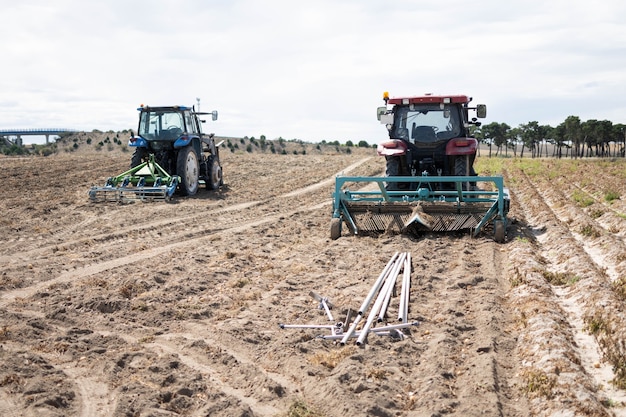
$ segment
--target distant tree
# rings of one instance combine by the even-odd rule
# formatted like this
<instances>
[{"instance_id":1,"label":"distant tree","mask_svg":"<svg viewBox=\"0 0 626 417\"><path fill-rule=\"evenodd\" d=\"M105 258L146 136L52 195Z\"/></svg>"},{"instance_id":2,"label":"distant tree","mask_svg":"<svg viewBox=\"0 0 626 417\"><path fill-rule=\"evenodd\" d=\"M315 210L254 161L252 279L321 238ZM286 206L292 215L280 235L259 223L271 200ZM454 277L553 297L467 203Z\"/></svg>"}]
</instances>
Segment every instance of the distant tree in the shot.
<instances>
[{"instance_id":1,"label":"distant tree","mask_svg":"<svg viewBox=\"0 0 626 417\"><path fill-rule=\"evenodd\" d=\"M368 148L369 146L369 145L366 140L361 140L360 142L359 140L358 147Z\"/></svg>"},{"instance_id":2,"label":"distant tree","mask_svg":"<svg viewBox=\"0 0 626 417\"><path fill-rule=\"evenodd\" d=\"M354 145L352 141L350 140L346 141L346 142L345 146L349 147L353 147Z\"/></svg>"},{"instance_id":3,"label":"distant tree","mask_svg":"<svg viewBox=\"0 0 626 417\"><path fill-rule=\"evenodd\" d=\"M584 138L580 120L580 118L576 116L568 116L563 123L564 133L565 137L572 143L572 151L571 156L577 159L580 155L581 150L580 150L583 139Z\"/></svg>"},{"instance_id":4,"label":"distant tree","mask_svg":"<svg viewBox=\"0 0 626 417\"><path fill-rule=\"evenodd\" d=\"M481 129L486 140L488 140L489 148L489 155L491 158L492 146L495 144L497 148L496 152L496 156L500 153L503 145L507 147L511 132L510 133L511 127L505 123L493 122L487 125L483 125Z\"/></svg>"}]
</instances>

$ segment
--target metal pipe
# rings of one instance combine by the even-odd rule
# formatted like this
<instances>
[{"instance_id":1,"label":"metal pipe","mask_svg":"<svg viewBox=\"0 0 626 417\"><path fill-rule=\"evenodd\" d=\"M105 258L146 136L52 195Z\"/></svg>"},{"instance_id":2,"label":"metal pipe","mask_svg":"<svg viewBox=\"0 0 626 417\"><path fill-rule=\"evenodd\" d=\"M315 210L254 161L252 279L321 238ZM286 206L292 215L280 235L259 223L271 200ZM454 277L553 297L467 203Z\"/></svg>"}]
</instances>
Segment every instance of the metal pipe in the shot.
<instances>
[{"instance_id":1,"label":"metal pipe","mask_svg":"<svg viewBox=\"0 0 626 417\"><path fill-rule=\"evenodd\" d=\"M406 253L402 253L396 262L390 274L394 275L393 276L393 280L386 289L385 297L378 313L378 322L384 321L385 314L390 302L391 297L396 284L397 278L403 262L402 262L401 258L406 256Z\"/></svg>"},{"instance_id":2,"label":"metal pipe","mask_svg":"<svg viewBox=\"0 0 626 417\"><path fill-rule=\"evenodd\" d=\"M356 344L361 346L367 336L368 331L372 324L376 316L379 312L387 294L388 290L388 287L394 284L400 267L407 253L404 252L400 254L391 271L388 275L382 290L379 294L364 326L362 329Z\"/></svg>"},{"instance_id":3,"label":"metal pipe","mask_svg":"<svg viewBox=\"0 0 626 417\"><path fill-rule=\"evenodd\" d=\"M405 323L408 319L408 313L410 293L411 283L411 256L409 252L405 261L405 265L404 280L406 280L406 285L405 298L403 314L403 320Z\"/></svg>"},{"instance_id":4,"label":"metal pipe","mask_svg":"<svg viewBox=\"0 0 626 417\"><path fill-rule=\"evenodd\" d=\"M404 322L408 321L408 307L410 287L411 261L410 253L408 253L404 263L404 269L400 302L399 313L398 320Z\"/></svg>"},{"instance_id":5,"label":"metal pipe","mask_svg":"<svg viewBox=\"0 0 626 417\"><path fill-rule=\"evenodd\" d=\"M411 326L416 326L420 323L416 321L409 323L403 323L394 325L384 326L376 328L370 328L369 332L377 334L384 334L389 331L398 329L407 328ZM317 338L328 340L334 340L341 339L344 335L339 334L335 335L321 335ZM362 332L360 331L356 331L349 337L359 337Z\"/></svg>"},{"instance_id":6,"label":"metal pipe","mask_svg":"<svg viewBox=\"0 0 626 417\"><path fill-rule=\"evenodd\" d=\"M377 279L374 285L366 297L361 306L354 321L345 334L341 341L341 345L345 344L355 330L363 315L363 313L369 305L374 295L380 288L387 275L389 270L394 263L396 258L398 257L399 252L395 252L394 254L381 273Z\"/></svg>"},{"instance_id":7,"label":"metal pipe","mask_svg":"<svg viewBox=\"0 0 626 417\"><path fill-rule=\"evenodd\" d=\"M359 316L360 315L364 314L376 293L378 292L384 281L387 276L388 272L393 265L395 261L399 254L399 252L395 252L395 253L390 260L380 275L372 288L366 297L358 311Z\"/></svg>"},{"instance_id":8,"label":"metal pipe","mask_svg":"<svg viewBox=\"0 0 626 417\"><path fill-rule=\"evenodd\" d=\"M320 303L323 307L326 313L329 320L329 321L333 322L335 321L330 311L330 309L328 303L327 298L322 298L320 302Z\"/></svg>"},{"instance_id":9,"label":"metal pipe","mask_svg":"<svg viewBox=\"0 0 626 417\"><path fill-rule=\"evenodd\" d=\"M290 328L295 329L329 329L334 330L339 329L343 327L343 322L342 324L341 322L334 325L320 325L298 324L292 324L294 325L286 324L279 324L280 328L282 329L286 329Z\"/></svg>"}]
</instances>

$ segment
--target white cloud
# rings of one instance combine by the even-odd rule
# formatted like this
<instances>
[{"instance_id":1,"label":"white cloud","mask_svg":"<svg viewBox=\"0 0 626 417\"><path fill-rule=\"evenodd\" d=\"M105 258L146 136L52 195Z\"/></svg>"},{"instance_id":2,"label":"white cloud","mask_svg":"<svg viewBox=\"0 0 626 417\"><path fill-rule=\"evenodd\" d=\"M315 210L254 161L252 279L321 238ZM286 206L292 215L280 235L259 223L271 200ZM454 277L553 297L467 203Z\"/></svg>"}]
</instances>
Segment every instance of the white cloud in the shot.
<instances>
[{"instance_id":1,"label":"white cloud","mask_svg":"<svg viewBox=\"0 0 626 417\"><path fill-rule=\"evenodd\" d=\"M219 110L220 118L210 129L220 135L298 138L306 140L383 140L386 131L375 121L375 108L382 104L382 92L388 90L393 96L428 92L466 94L489 106L489 120L516 125L530 121L557 124L570 115L626 123L626 106L620 99L626 91L626 28L622 23L626 15L626 4L619 1L527 1L501 2L496 0L431 2L423 1L337 1L296 2L284 0L257 1L249 0L218 1L112 0L100 2L26 0L3 5L0 52L4 62L0 86L0 128L62 127L88 130L135 129L137 105L193 104L200 96L202 110Z\"/></svg>"}]
</instances>

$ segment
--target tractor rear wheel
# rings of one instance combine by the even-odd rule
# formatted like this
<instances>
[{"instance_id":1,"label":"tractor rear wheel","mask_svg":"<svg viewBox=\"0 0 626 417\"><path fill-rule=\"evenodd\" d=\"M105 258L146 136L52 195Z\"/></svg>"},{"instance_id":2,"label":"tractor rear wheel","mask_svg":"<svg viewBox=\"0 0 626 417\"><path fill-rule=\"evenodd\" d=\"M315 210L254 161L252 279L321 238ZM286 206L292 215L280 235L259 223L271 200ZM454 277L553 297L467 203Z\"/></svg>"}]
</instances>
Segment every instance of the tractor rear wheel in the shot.
<instances>
[{"instance_id":1,"label":"tractor rear wheel","mask_svg":"<svg viewBox=\"0 0 626 417\"><path fill-rule=\"evenodd\" d=\"M146 149L144 148L138 148L140 147L136 148L132 156L131 161L130 167L131 169L135 167L136 167L142 163L147 161L148 157L148 153Z\"/></svg>"},{"instance_id":2,"label":"tractor rear wheel","mask_svg":"<svg viewBox=\"0 0 626 417\"><path fill-rule=\"evenodd\" d=\"M181 178L180 189L181 194L191 196L196 194L199 186L199 164L198 157L192 146L187 146L179 150L177 161L177 175Z\"/></svg>"},{"instance_id":3,"label":"tractor rear wheel","mask_svg":"<svg viewBox=\"0 0 626 417\"><path fill-rule=\"evenodd\" d=\"M400 176L400 170L401 162L399 157L391 156L386 156L386 177ZM392 182L388 182L386 185L386 190L393 191L399 190L399 183Z\"/></svg>"},{"instance_id":4,"label":"tractor rear wheel","mask_svg":"<svg viewBox=\"0 0 626 417\"><path fill-rule=\"evenodd\" d=\"M469 160L469 155L459 156L455 158L454 163L454 176L466 176L470 175L468 170ZM466 191L470 190L470 186L469 182L462 182L462 189Z\"/></svg>"}]
</instances>

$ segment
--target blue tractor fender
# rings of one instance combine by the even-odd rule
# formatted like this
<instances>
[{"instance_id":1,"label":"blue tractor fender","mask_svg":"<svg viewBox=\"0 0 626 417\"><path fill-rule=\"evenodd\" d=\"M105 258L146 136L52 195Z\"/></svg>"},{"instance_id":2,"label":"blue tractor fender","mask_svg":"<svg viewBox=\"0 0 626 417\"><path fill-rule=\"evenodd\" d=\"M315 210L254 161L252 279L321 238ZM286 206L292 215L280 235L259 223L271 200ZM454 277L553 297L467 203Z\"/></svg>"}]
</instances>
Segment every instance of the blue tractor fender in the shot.
<instances>
[{"instance_id":1,"label":"blue tractor fender","mask_svg":"<svg viewBox=\"0 0 626 417\"><path fill-rule=\"evenodd\" d=\"M133 147L143 148L147 148L148 146L147 140L139 136L135 136L137 137L132 137L129 139L128 146Z\"/></svg>"},{"instance_id":2,"label":"blue tractor fender","mask_svg":"<svg viewBox=\"0 0 626 417\"><path fill-rule=\"evenodd\" d=\"M174 149L180 149L185 147L192 143L194 139L200 139L196 136L191 136L185 135L183 136L182 136L177 139L176 140L173 145Z\"/></svg>"}]
</instances>

